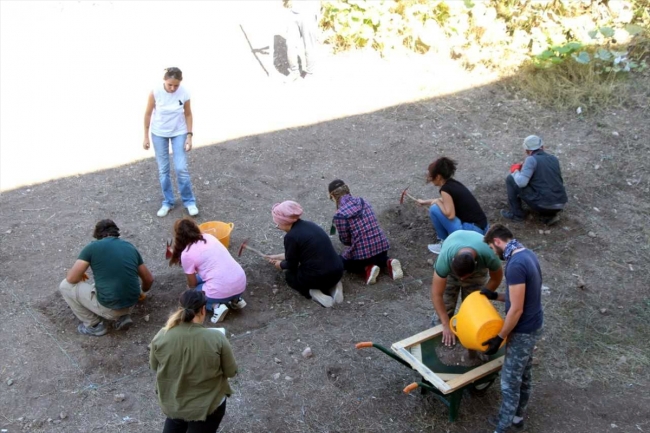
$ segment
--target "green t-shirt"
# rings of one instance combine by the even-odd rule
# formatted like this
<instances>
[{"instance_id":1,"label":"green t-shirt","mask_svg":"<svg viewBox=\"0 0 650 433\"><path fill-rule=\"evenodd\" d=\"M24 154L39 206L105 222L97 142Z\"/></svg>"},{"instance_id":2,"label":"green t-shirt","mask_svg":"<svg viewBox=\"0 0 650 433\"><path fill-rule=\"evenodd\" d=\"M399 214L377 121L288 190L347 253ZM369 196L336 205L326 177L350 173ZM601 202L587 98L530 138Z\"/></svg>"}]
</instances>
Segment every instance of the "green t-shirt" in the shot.
<instances>
[{"instance_id":1,"label":"green t-shirt","mask_svg":"<svg viewBox=\"0 0 650 433\"><path fill-rule=\"evenodd\" d=\"M108 237L90 243L79 254L78 259L90 263L93 272L98 302L104 307L116 310L133 306L137 303L141 291L138 271L138 267L144 263L140 254L132 244L115 237Z\"/></svg>"},{"instance_id":2,"label":"green t-shirt","mask_svg":"<svg viewBox=\"0 0 650 433\"><path fill-rule=\"evenodd\" d=\"M488 245L483 240L483 235L473 231L459 230L449 235L445 240L438 258L435 264L435 271L440 277L445 278L451 273L451 264L458 251L464 248L470 248L476 251L477 255L477 270L481 270L487 268L491 271L496 271L501 268L501 261Z\"/></svg>"}]
</instances>

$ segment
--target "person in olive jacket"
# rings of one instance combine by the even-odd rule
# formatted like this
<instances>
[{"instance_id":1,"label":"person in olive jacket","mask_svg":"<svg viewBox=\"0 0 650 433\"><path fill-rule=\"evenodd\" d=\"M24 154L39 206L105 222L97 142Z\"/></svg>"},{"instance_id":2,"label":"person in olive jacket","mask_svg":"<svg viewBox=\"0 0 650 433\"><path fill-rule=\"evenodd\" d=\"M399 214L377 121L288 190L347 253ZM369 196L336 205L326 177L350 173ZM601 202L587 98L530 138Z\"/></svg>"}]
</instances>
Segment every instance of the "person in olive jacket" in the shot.
<instances>
[{"instance_id":1,"label":"person in olive jacket","mask_svg":"<svg viewBox=\"0 0 650 433\"><path fill-rule=\"evenodd\" d=\"M169 318L165 326L156 334L150 346L150 368L156 372L156 390L161 408L167 418L164 425L163 433L216 433L226 410L226 398L232 394L228 380L237 374L237 365L230 345L224 334L218 328L206 328L202 325L206 316L206 299L204 293L188 289L180 296L180 307Z\"/></svg>"}]
</instances>

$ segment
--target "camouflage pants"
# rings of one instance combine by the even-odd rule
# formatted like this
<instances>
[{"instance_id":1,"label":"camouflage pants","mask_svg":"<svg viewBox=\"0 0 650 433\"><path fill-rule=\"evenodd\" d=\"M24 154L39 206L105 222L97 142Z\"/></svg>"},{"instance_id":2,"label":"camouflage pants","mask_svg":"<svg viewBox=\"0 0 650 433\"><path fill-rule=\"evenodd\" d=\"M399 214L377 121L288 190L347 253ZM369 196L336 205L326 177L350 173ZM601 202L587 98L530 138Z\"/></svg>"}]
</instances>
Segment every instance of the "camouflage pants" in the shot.
<instances>
[{"instance_id":1,"label":"camouflage pants","mask_svg":"<svg viewBox=\"0 0 650 433\"><path fill-rule=\"evenodd\" d=\"M488 281L488 269L481 269L462 281L452 274L450 274L447 278L445 290L443 294L443 299L446 311L450 319L455 314L459 292L461 295L461 299L464 300L467 296L473 292L481 289ZM431 326L435 326L441 323L437 313L434 311L431 322Z\"/></svg>"},{"instance_id":2,"label":"camouflage pants","mask_svg":"<svg viewBox=\"0 0 650 433\"><path fill-rule=\"evenodd\" d=\"M498 417L499 421L496 433L504 433L511 426L514 416L523 417L526 408L529 400L532 388L532 356L535 345L542 332L542 328L529 334L519 333L511 333L507 339L505 360L502 368L501 375L502 401Z\"/></svg>"}]
</instances>

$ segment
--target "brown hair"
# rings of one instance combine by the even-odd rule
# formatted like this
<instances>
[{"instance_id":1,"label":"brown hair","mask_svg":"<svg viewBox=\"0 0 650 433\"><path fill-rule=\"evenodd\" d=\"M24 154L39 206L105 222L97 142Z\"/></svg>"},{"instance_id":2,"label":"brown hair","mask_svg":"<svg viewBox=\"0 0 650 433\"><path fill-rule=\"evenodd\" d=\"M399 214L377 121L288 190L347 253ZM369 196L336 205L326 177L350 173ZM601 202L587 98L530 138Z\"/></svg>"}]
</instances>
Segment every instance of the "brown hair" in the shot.
<instances>
[{"instance_id":1,"label":"brown hair","mask_svg":"<svg viewBox=\"0 0 650 433\"><path fill-rule=\"evenodd\" d=\"M204 292L190 289L182 293L179 299L180 306L168 319L163 329L168 330L182 323L190 323L201 311L201 310L207 303Z\"/></svg>"},{"instance_id":2,"label":"brown hair","mask_svg":"<svg viewBox=\"0 0 650 433\"><path fill-rule=\"evenodd\" d=\"M104 219L97 223L94 230L93 237L98 240L108 237L120 237L120 232L118 226L112 220L108 219Z\"/></svg>"},{"instance_id":3,"label":"brown hair","mask_svg":"<svg viewBox=\"0 0 650 433\"><path fill-rule=\"evenodd\" d=\"M178 68L176 67L170 67L165 69L164 80L169 79L176 79L182 82L183 78L182 71Z\"/></svg>"},{"instance_id":4,"label":"brown hair","mask_svg":"<svg viewBox=\"0 0 650 433\"><path fill-rule=\"evenodd\" d=\"M206 243L206 241L201 232L197 224L191 219L186 217L182 219L177 220L174 225L174 237L172 257L170 258L169 265L180 264L181 254L186 248L199 241Z\"/></svg>"},{"instance_id":5,"label":"brown hair","mask_svg":"<svg viewBox=\"0 0 650 433\"><path fill-rule=\"evenodd\" d=\"M436 175L441 175L443 179L447 180L453 176L456 170L456 162L446 157L440 157L428 166L428 174L429 178L428 181L432 181L438 176Z\"/></svg>"},{"instance_id":6,"label":"brown hair","mask_svg":"<svg viewBox=\"0 0 650 433\"><path fill-rule=\"evenodd\" d=\"M499 239L505 242L507 242L515 237L513 234L508 228L501 224L492 225L484 236L484 242L489 245L489 244L493 243L495 239Z\"/></svg>"}]
</instances>

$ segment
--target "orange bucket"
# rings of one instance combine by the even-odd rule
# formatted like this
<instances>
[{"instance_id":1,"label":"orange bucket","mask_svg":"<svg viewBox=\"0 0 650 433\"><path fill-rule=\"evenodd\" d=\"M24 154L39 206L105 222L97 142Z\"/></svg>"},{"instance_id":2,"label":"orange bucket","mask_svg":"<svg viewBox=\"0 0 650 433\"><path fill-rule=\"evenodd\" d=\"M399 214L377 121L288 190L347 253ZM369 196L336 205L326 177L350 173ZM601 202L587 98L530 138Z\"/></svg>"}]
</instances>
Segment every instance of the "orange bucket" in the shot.
<instances>
[{"instance_id":1,"label":"orange bucket","mask_svg":"<svg viewBox=\"0 0 650 433\"><path fill-rule=\"evenodd\" d=\"M226 223L219 221L211 221L198 225L202 233L210 234L216 238L227 248L229 247L230 239L230 235L234 227L234 223Z\"/></svg>"},{"instance_id":2,"label":"orange bucket","mask_svg":"<svg viewBox=\"0 0 650 433\"><path fill-rule=\"evenodd\" d=\"M482 343L496 336L500 331L503 325L504 321L489 300L485 296L480 294L480 291L476 291L467 296L462 303L458 313L450 319L450 329L459 339L461 343L465 348L473 350L483 351L487 350L487 346L483 346Z\"/></svg>"}]
</instances>

